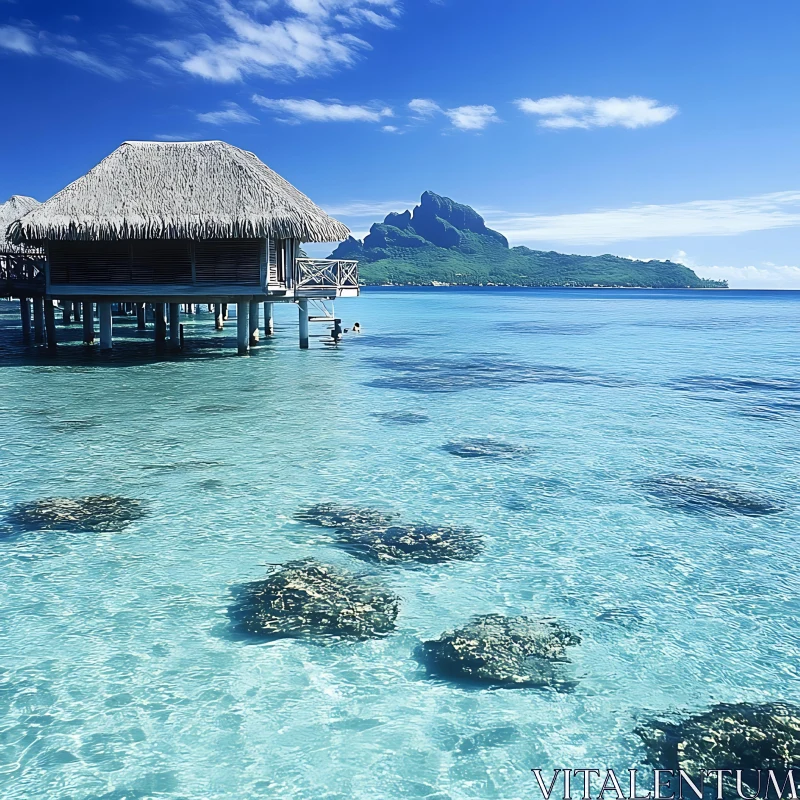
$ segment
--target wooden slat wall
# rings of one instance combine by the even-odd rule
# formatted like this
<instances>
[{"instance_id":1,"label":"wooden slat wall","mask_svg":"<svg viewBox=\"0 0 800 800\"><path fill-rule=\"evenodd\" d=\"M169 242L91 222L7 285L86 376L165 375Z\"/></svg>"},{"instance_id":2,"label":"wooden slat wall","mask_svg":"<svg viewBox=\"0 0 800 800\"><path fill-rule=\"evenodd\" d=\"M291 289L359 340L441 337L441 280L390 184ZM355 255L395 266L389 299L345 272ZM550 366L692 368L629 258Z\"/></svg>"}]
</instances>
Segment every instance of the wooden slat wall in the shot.
<instances>
[{"instance_id":1,"label":"wooden slat wall","mask_svg":"<svg viewBox=\"0 0 800 800\"><path fill-rule=\"evenodd\" d=\"M131 244L131 274L133 283L149 283L160 284L179 283L188 284L192 282L191 256L190 242L179 240L133 240Z\"/></svg>"},{"instance_id":2,"label":"wooden slat wall","mask_svg":"<svg viewBox=\"0 0 800 800\"><path fill-rule=\"evenodd\" d=\"M59 284L126 283L131 282L131 263L129 242L53 242L49 244L48 251L50 266L50 282Z\"/></svg>"},{"instance_id":3,"label":"wooden slat wall","mask_svg":"<svg viewBox=\"0 0 800 800\"><path fill-rule=\"evenodd\" d=\"M260 285L260 239L242 239L240 240L205 240L195 242L195 261L196 279L198 283L216 282L252 284L256 286Z\"/></svg>"},{"instance_id":4,"label":"wooden slat wall","mask_svg":"<svg viewBox=\"0 0 800 800\"><path fill-rule=\"evenodd\" d=\"M48 247L51 284L192 284L192 246L195 249L195 283L242 283L260 287L261 239L240 240L210 240L191 242L184 240L133 240L117 242L51 242Z\"/></svg>"}]
</instances>

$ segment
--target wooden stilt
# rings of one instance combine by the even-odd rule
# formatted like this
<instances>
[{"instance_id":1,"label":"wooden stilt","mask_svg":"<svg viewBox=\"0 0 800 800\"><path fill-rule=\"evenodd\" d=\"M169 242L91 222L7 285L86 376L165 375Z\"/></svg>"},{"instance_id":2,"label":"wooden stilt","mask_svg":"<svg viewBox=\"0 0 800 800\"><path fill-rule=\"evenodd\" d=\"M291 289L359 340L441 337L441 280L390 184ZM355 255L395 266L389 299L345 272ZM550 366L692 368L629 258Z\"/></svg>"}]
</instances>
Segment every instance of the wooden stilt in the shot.
<instances>
[{"instance_id":1,"label":"wooden stilt","mask_svg":"<svg viewBox=\"0 0 800 800\"><path fill-rule=\"evenodd\" d=\"M54 304L52 298L44 297L44 314L47 344L49 349L55 349L57 345L55 317L55 313Z\"/></svg>"},{"instance_id":2,"label":"wooden stilt","mask_svg":"<svg viewBox=\"0 0 800 800\"><path fill-rule=\"evenodd\" d=\"M227 321L229 319L228 304L223 302L222 307L222 316L224 321Z\"/></svg>"},{"instance_id":3,"label":"wooden stilt","mask_svg":"<svg viewBox=\"0 0 800 800\"><path fill-rule=\"evenodd\" d=\"M105 303L99 303L98 306L100 329L100 351L110 351L112 348L112 304L107 302Z\"/></svg>"},{"instance_id":4,"label":"wooden stilt","mask_svg":"<svg viewBox=\"0 0 800 800\"><path fill-rule=\"evenodd\" d=\"M207 311L208 313L212 313L212 305L213 304L209 303L207 305Z\"/></svg>"},{"instance_id":5,"label":"wooden stilt","mask_svg":"<svg viewBox=\"0 0 800 800\"><path fill-rule=\"evenodd\" d=\"M298 300L299 318L299 344L301 349L309 349L309 330L308 307L308 300Z\"/></svg>"},{"instance_id":6,"label":"wooden stilt","mask_svg":"<svg viewBox=\"0 0 800 800\"><path fill-rule=\"evenodd\" d=\"M273 307L273 303L269 302L264 302L264 331L266 336L272 336L274 332Z\"/></svg>"},{"instance_id":7,"label":"wooden stilt","mask_svg":"<svg viewBox=\"0 0 800 800\"><path fill-rule=\"evenodd\" d=\"M22 329L22 340L24 344L29 344L31 340L31 310L29 298L25 297L19 299Z\"/></svg>"},{"instance_id":8,"label":"wooden stilt","mask_svg":"<svg viewBox=\"0 0 800 800\"><path fill-rule=\"evenodd\" d=\"M169 323L170 345L171 349L176 350L180 349L180 303L169 303Z\"/></svg>"},{"instance_id":9,"label":"wooden stilt","mask_svg":"<svg viewBox=\"0 0 800 800\"><path fill-rule=\"evenodd\" d=\"M74 322L79 323L82 321L81 316L81 301L74 301L72 305L72 309L73 317Z\"/></svg>"},{"instance_id":10,"label":"wooden stilt","mask_svg":"<svg viewBox=\"0 0 800 800\"><path fill-rule=\"evenodd\" d=\"M93 303L90 301L83 301L83 340L84 344L92 344L94 341L94 316Z\"/></svg>"},{"instance_id":11,"label":"wooden stilt","mask_svg":"<svg viewBox=\"0 0 800 800\"><path fill-rule=\"evenodd\" d=\"M62 323L65 325L69 325L72 321L72 305L73 305L71 301L62 301Z\"/></svg>"},{"instance_id":12,"label":"wooden stilt","mask_svg":"<svg viewBox=\"0 0 800 800\"><path fill-rule=\"evenodd\" d=\"M257 301L251 301L249 305L249 344L251 347L257 345L259 341L259 323L260 325L259 315L261 303Z\"/></svg>"},{"instance_id":13,"label":"wooden stilt","mask_svg":"<svg viewBox=\"0 0 800 800\"><path fill-rule=\"evenodd\" d=\"M44 302L44 297L33 297L34 340L35 344L43 344L45 340Z\"/></svg>"},{"instance_id":14,"label":"wooden stilt","mask_svg":"<svg viewBox=\"0 0 800 800\"><path fill-rule=\"evenodd\" d=\"M249 350L249 300L240 300L237 303L237 344L239 355L247 355Z\"/></svg>"},{"instance_id":15,"label":"wooden stilt","mask_svg":"<svg viewBox=\"0 0 800 800\"><path fill-rule=\"evenodd\" d=\"M145 303L136 303L137 323L137 330L141 331L146 330L145 313Z\"/></svg>"},{"instance_id":16,"label":"wooden stilt","mask_svg":"<svg viewBox=\"0 0 800 800\"><path fill-rule=\"evenodd\" d=\"M222 304L218 303L214 305L215 323L215 330L223 330L224 325L223 320L223 308Z\"/></svg>"},{"instance_id":17,"label":"wooden stilt","mask_svg":"<svg viewBox=\"0 0 800 800\"><path fill-rule=\"evenodd\" d=\"M161 346L165 343L166 339L165 303L154 303L154 312L155 318L154 322L155 334L155 341L157 346Z\"/></svg>"}]
</instances>

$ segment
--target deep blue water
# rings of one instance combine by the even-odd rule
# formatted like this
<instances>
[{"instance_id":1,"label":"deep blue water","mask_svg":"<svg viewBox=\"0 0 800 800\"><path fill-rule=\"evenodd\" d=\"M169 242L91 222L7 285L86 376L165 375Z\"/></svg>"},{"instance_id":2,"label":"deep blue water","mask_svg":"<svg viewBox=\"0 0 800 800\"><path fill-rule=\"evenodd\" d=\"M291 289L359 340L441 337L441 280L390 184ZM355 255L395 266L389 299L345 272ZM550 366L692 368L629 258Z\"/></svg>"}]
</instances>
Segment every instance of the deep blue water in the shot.
<instances>
[{"instance_id":1,"label":"deep blue water","mask_svg":"<svg viewBox=\"0 0 800 800\"><path fill-rule=\"evenodd\" d=\"M21 348L13 304L0 306L0 514L17 502L45 497L114 494L146 500L148 514L121 532L18 531L6 526L0 539L0 797L60 800L163 798L213 799L528 798L538 795L530 768L639 766L645 754L633 727L652 713L699 711L719 701L800 701L798 565L800 549L800 294L785 291L372 290L336 306L346 326L358 319L364 331L335 350L314 339L308 352L298 350L295 308L277 308L277 335L245 358L235 356L235 323L216 335L210 314L184 318L188 349L177 357L155 358L151 337L116 319L113 356L65 343L56 356ZM395 634L360 643L256 642L234 635L228 616L232 587L264 576L266 565L309 556L371 576L403 598ZM431 679L412 655L417 644L487 612L557 618L581 634L583 643L572 649L574 691L482 689ZM292 520L299 507L323 501L387 509L411 521L466 525L484 535L485 550L473 561L411 566L369 564L332 545L324 530ZM680 490L652 492L663 477L731 486L774 504L779 513L749 516L734 508L687 503ZM486 438L510 445L499 458L460 457L451 443Z\"/></svg>"}]
</instances>

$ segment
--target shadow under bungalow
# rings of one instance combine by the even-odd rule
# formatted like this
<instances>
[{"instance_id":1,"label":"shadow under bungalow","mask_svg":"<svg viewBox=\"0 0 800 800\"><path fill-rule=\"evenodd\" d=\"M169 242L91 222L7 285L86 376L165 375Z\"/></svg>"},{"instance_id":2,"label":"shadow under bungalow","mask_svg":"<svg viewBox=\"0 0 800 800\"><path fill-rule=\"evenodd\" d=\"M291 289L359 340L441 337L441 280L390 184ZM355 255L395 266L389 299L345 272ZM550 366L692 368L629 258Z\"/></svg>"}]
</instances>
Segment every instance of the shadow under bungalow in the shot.
<instances>
[{"instance_id":1,"label":"shadow under bungalow","mask_svg":"<svg viewBox=\"0 0 800 800\"><path fill-rule=\"evenodd\" d=\"M93 343L97 312L101 350L113 347L112 304L129 304L136 309L140 329L146 328L146 314L152 319L156 343L180 347L180 305L207 304L214 306L216 326L221 329L225 307L235 303L238 353L243 354L258 340L262 309L264 334L271 336L274 302L298 304L300 348L309 347L309 318L333 322L332 316L309 317L309 303L359 295L357 262L304 258L300 247L303 242L338 242L350 235L346 226L335 220L253 154L219 141L199 142L126 142L86 174L40 205L31 198L15 196L0 208L0 296L19 297L24 341L31 341L31 303L33 304L33 340L56 347L54 299L61 301L65 321L83 321L84 342Z\"/></svg>"}]
</instances>

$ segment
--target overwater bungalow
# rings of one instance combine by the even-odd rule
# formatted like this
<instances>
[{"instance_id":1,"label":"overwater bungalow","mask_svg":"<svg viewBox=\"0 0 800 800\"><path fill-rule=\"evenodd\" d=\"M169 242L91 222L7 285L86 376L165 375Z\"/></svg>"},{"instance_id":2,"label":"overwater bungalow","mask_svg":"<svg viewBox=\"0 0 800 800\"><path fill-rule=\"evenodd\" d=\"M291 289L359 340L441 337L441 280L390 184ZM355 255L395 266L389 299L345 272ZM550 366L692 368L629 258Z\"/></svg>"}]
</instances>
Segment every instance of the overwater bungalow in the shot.
<instances>
[{"instance_id":1,"label":"overwater bungalow","mask_svg":"<svg viewBox=\"0 0 800 800\"><path fill-rule=\"evenodd\" d=\"M142 320L146 303L154 308L156 341L166 341L168 316L170 344L179 345L179 304L214 303L218 326L222 326L222 305L236 303L238 351L243 354L258 336L260 309L263 302L265 334L272 333L272 303L293 302L299 306L300 347L308 348L309 301L324 301L359 294L357 262L304 258L300 247L303 242L337 242L349 236L347 227L330 216L253 154L221 141L195 142L125 142L89 172L9 225L8 236L15 245L41 248L45 255L45 295L84 306L84 340L94 339L93 303L97 303L101 349L112 348L112 303L136 303Z\"/></svg>"},{"instance_id":2,"label":"overwater bungalow","mask_svg":"<svg viewBox=\"0 0 800 800\"><path fill-rule=\"evenodd\" d=\"M44 254L40 248L26 244L16 244L7 237L8 227L22 216L40 204L32 197L15 195L0 206L0 297L18 297L20 301L20 312L22 321L23 339L27 344L31 336L31 298L34 304L35 336L37 342L43 342L45 335L44 306L45 281Z\"/></svg>"}]
</instances>

